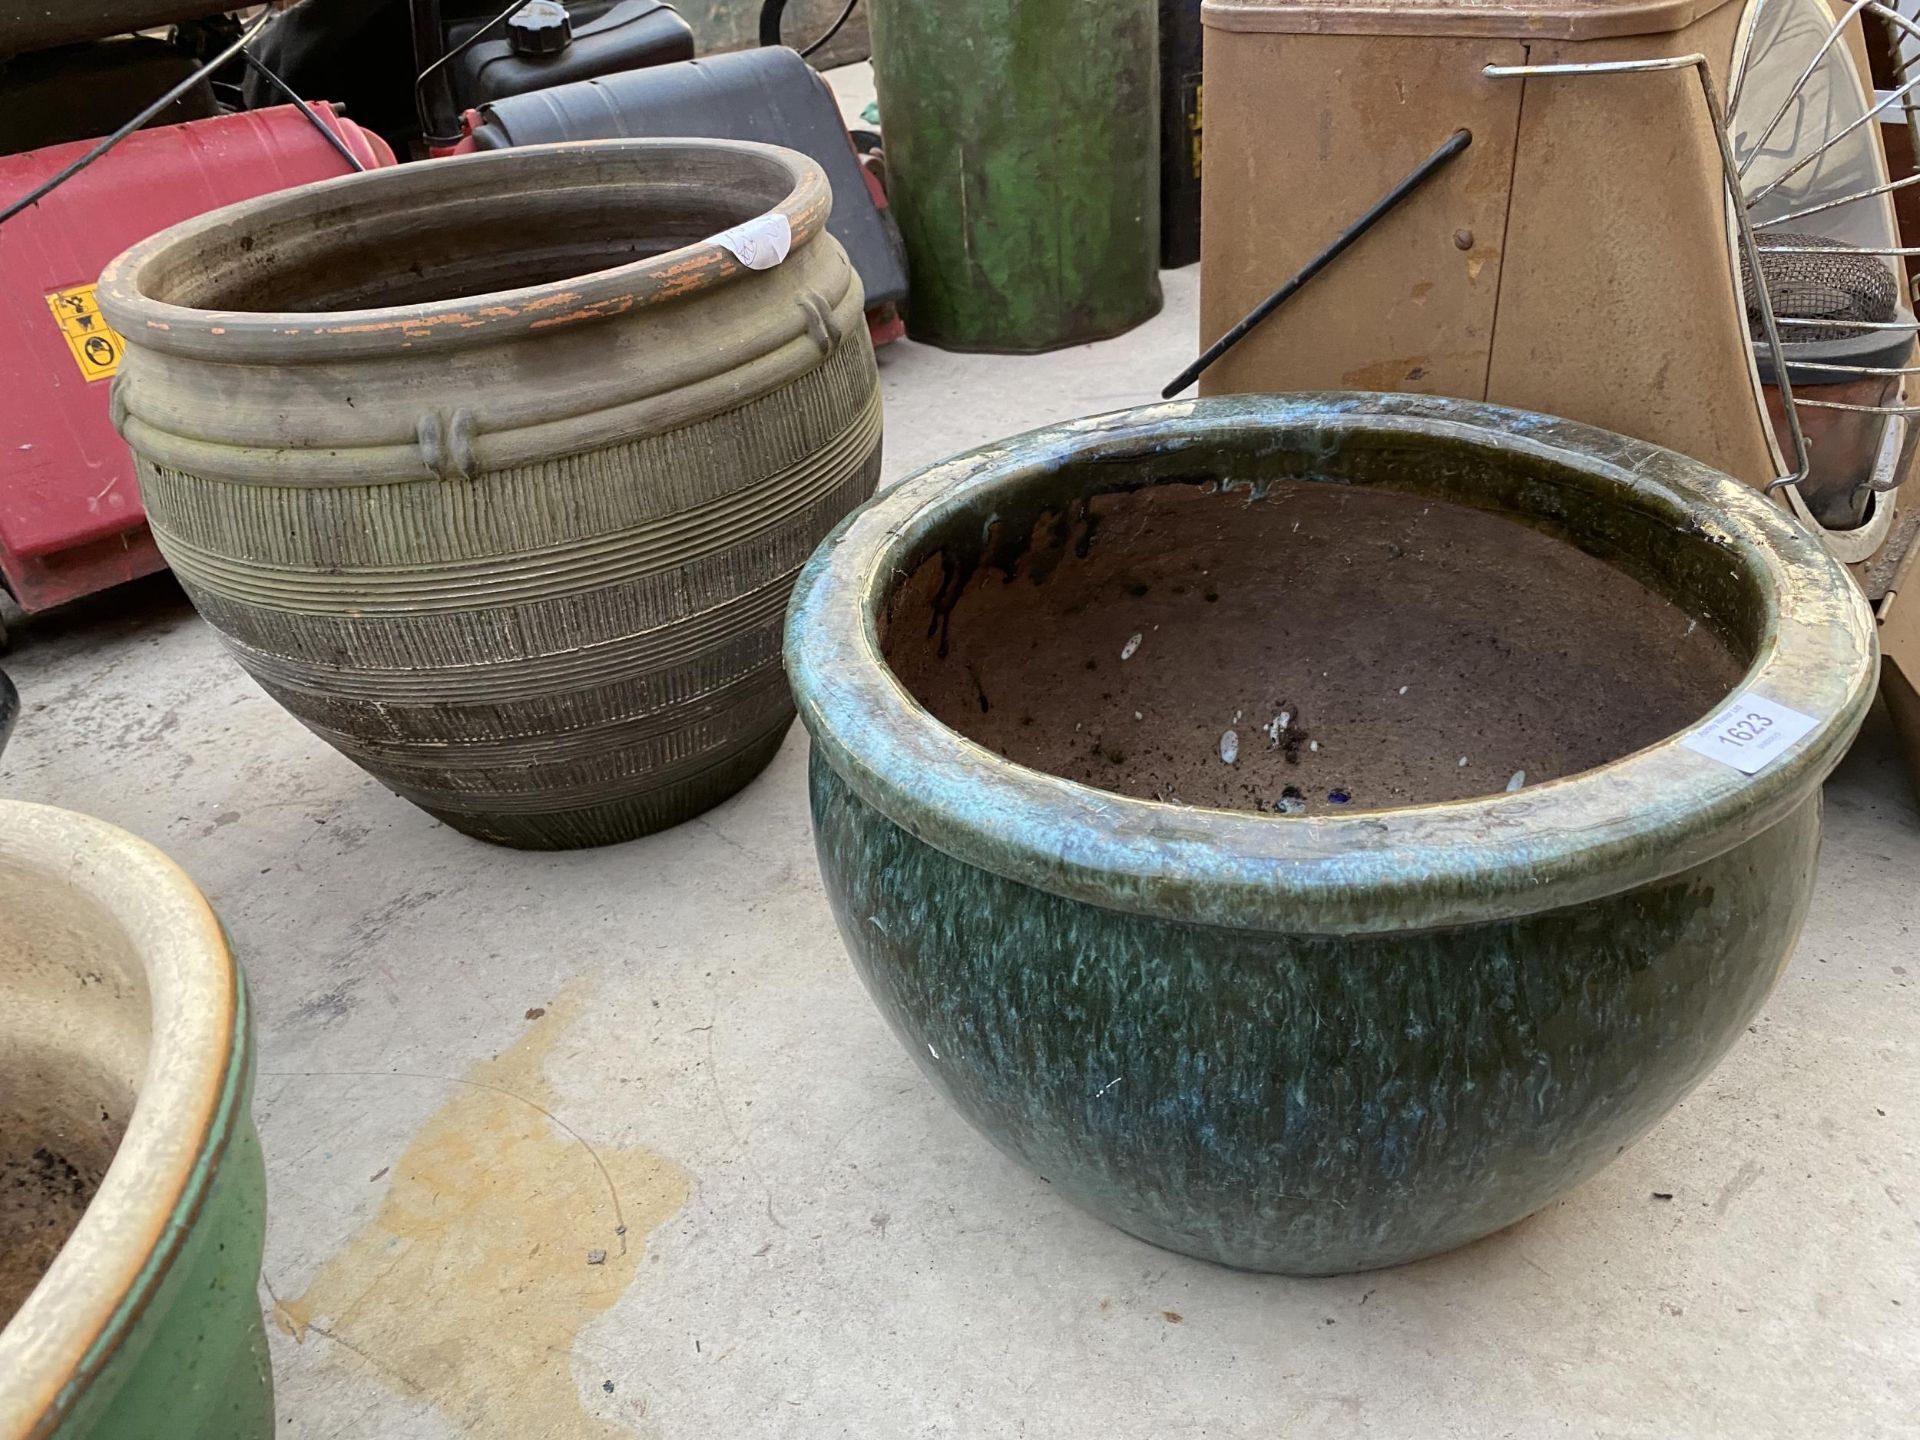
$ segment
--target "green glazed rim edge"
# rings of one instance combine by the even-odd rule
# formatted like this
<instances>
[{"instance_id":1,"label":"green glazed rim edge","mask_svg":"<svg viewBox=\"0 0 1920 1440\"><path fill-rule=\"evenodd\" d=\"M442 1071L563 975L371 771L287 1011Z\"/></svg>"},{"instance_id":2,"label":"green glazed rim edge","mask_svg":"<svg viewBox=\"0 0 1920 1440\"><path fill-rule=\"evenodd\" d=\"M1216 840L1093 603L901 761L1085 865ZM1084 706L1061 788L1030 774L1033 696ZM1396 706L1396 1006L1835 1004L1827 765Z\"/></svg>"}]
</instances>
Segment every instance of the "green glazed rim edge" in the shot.
<instances>
[{"instance_id":1,"label":"green glazed rim edge","mask_svg":"<svg viewBox=\"0 0 1920 1440\"><path fill-rule=\"evenodd\" d=\"M861 799L910 833L958 859L1055 894L1142 916L1293 933L1366 934L1485 922L1566 906L1653 882L1711 859L1765 829L1810 796L1844 754L1873 700L1878 660L1872 617L1851 577L1820 543L1754 488L1675 452L1585 425L1504 407L1426 396L1310 393L1281 396L1230 396L1140 407L1037 430L945 460L897 482L840 525L802 570L789 611L785 655L799 710L817 752ZM1602 766L1511 794L1342 816L1285 816L1172 805L1119 795L1014 764L941 724L895 679L881 655L878 621L900 564L961 512L990 510L993 494L1064 466L1165 452L1187 440L1228 441L1252 427L1311 432L1330 449L1341 434L1388 431L1537 458L1709 534L1762 583L1765 607L1755 659L1740 685L1694 728L1703 728L1751 690L1816 719L1814 730L1753 777L1683 746L1687 730Z\"/></svg>"}]
</instances>

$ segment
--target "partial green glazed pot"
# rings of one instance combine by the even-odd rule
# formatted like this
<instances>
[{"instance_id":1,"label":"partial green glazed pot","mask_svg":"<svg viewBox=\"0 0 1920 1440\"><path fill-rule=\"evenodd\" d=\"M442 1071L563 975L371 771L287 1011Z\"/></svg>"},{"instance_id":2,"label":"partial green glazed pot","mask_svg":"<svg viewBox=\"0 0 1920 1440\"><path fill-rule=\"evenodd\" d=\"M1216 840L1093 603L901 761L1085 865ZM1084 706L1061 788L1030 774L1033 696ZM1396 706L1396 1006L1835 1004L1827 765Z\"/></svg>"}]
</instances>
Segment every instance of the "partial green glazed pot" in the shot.
<instances>
[{"instance_id":1,"label":"partial green glazed pot","mask_svg":"<svg viewBox=\"0 0 1920 1440\"><path fill-rule=\"evenodd\" d=\"M1316 1275L1401 1263L1463 1244L1524 1218L1601 1169L1704 1077L1756 1013L1791 953L1814 885L1822 782L1858 730L1878 665L1870 614L1820 543L1748 487L1667 450L1549 417L1422 396L1305 395L1204 400L1128 411L1028 434L932 467L886 491L837 530L803 572L789 614L786 660L812 746L812 803L819 863L843 938L871 994L925 1074L991 1141L1094 1213L1156 1245L1246 1268ZM1809 727L1751 773L1697 749L1714 731L1785 706Z\"/></svg>"},{"instance_id":2,"label":"partial green glazed pot","mask_svg":"<svg viewBox=\"0 0 1920 1440\"><path fill-rule=\"evenodd\" d=\"M246 991L220 925L193 883L159 851L103 822L44 806L0 801L0 1325L0 1438L97 1436L97 1440L224 1440L273 1434L271 1377L257 1286L264 1237L265 1179L250 1103L254 1069Z\"/></svg>"}]
</instances>

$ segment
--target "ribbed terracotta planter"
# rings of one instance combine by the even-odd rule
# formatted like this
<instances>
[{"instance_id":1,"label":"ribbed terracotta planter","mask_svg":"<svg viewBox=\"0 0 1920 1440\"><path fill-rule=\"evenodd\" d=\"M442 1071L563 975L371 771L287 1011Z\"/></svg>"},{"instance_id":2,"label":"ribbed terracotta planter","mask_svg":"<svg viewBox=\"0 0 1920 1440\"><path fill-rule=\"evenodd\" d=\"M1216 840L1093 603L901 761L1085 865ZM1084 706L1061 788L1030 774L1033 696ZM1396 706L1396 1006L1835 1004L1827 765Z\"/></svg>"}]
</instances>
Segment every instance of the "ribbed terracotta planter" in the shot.
<instances>
[{"instance_id":1,"label":"ribbed terracotta planter","mask_svg":"<svg viewBox=\"0 0 1920 1440\"><path fill-rule=\"evenodd\" d=\"M873 490L880 458L880 400L858 278L825 227L831 192L814 162L776 147L693 139L531 147L358 175L272 195L192 220L134 248L105 270L99 301L128 344L115 410L140 463L142 492L160 548L200 610L254 677L292 713L404 797L465 832L504 844L548 848L618 841L686 819L738 790L771 759L793 714L778 660L780 618L796 570L827 529ZM791 252L771 268L753 270L713 236L754 220L791 233Z\"/></svg>"},{"instance_id":2,"label":"ribbed terracotta planter","mask_svg":"<svg viewBox=\"0 0 1920 1440\"><path fill-rule=\"evenodd\" d=\"M1674 453L1563 421L1438 398L1303 395L1212 400L1124 412L1015 438L939 465L890 488L829 538L795 589L786 654L811 749L818 860L843 938L869 990L923 1072L993 1142L1099 1216L1154 1243L1237 1266L1298 1273L1342 1272L1412 1260L1479 1238L1537 1210L1608 1163L1703 1078L1756 1012L1791 953L1813 886L1822 783L1872 699L1876 658L1871 615L1823 546L1752 489ZM1685 743L1757 709L1755 696L1804 714L1811 728L1751 776Z\"/></svg>"},{"instance_id":3,"label":"ribbed terracotta planter","mask_svg":"<svg viewBox=\"0 0 1920 1440\"><path fill-rule=\"evenodd\" d=\"M265 1176L250 1107L254 1068L246 990L218 922L189 879L154 848L102 822L47 807L0 800L0 1438L94 1437L98 1440L263 1440L273 1434L272 1384L257 1288L264 1236Z\"/></svg>"}]
</instances>

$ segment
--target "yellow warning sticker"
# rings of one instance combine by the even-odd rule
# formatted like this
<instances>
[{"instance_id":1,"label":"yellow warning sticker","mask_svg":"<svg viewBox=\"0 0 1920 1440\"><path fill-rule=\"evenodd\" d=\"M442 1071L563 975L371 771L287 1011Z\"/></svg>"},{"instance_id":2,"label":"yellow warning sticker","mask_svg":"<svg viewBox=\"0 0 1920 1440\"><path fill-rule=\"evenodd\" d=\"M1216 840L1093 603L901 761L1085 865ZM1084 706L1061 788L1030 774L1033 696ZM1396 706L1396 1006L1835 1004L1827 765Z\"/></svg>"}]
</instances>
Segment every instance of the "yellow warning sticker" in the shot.
<instances>
[{"instance_id":1,"label":"yellow warning sticker","mask_svg":"<svg viewBox=\"0 0 1920 1440\"><path fill-rule=\"evenodd\" d=\"M98 310L93 284L51 292L46 297L51 313L62 332L84 379L89 382L108 378L116 373L124 347L122 337L109 326Z\"/></svg>"}]
</instances>

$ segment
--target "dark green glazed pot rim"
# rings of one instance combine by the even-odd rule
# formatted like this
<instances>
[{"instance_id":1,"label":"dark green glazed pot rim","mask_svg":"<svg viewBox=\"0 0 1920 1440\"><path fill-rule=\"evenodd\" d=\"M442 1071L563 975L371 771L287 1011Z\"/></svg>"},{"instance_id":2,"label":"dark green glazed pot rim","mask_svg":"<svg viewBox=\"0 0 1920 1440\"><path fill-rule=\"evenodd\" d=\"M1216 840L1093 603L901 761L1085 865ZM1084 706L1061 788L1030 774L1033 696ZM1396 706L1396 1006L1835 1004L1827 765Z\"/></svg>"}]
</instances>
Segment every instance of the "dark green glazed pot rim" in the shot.
<instances>
[{"instance_id":1,"label":"dark green glazed pot rim","mask_svg":"<svg viewBox=\"0 0 1920 1440\"><path fill-rule=\"evenodd\" d=\"M1878 666L1872 617L1848 574L1817 540L1753 488L1675 452L1580 424L1502 407L1421 396L1314 393L1217 398L1140 407L1032 432L934 464L884 491L831 534L801 574L789 611L785 661L815 751L864 801L912 834L955 858L1055 894L1139 915L1288 933L1363 934L1485 922L1566 906L1654 882L1726 852L1808 799L1844 753L1871 703ZM1603 766L1510 794L1346 816L1289 816L1167 805L1094 788L1009 762L935 720L896 679L881 654L880 623L892 587L960 524L990 526L1002 502L1073 470L1115 474L1189 451L1285 447L1331 468L1344 447L1376 437L1482 454L1509 469L1533 462L1588 503L1637 511L1717 545L1746 598L1751 665L1741 684L1700 723L1703 727L1752 691L1815 719L1813 731L1753 777L1683 746L1686 731Z\"/></svg>"}]
</instances>

